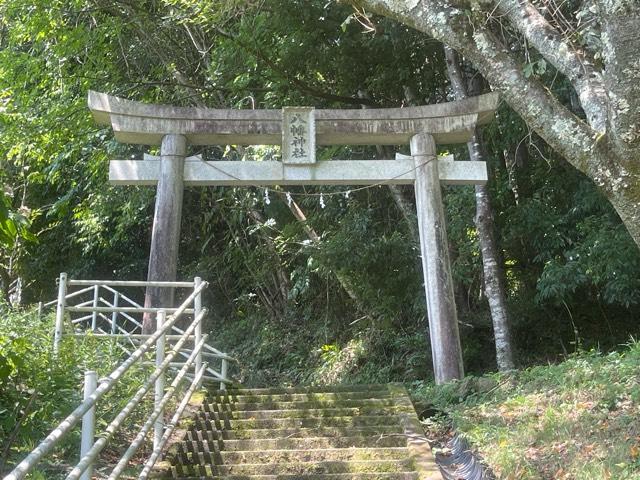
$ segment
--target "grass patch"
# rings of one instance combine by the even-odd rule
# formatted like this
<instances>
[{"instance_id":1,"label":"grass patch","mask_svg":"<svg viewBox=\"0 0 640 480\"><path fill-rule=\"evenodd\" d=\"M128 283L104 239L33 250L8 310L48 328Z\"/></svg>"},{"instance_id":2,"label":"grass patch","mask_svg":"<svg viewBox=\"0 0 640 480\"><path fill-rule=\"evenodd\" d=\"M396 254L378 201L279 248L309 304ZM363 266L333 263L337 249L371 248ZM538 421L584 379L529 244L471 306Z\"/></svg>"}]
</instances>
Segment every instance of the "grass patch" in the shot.
<instances>
[{"instance_id":1,"label":"grass patch","mask_svg":"<svg viewBox=\"0 0 640 480\"><path fill-rule=\"evenodd\" d=\"M452 426L467 438L499 478L529 480L538 479L615 480L640 479L640 344L634 341L624 351L602 354L595 351L579 353L556 365L540 366L510 373L475 377L437 387L430 384L416 384L413 394L417 403L445 412L430 428L442 429L443 425Z\"/></svg>"}]
</instances>

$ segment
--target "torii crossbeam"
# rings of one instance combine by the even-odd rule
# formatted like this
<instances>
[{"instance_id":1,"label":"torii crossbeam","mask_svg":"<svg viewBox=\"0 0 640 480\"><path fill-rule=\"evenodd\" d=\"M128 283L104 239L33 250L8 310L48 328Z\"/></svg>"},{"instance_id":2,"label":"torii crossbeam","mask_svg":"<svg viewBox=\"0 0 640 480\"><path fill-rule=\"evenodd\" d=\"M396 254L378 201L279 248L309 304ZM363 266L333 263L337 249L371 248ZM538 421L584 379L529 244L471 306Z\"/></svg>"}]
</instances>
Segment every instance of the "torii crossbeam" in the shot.
<instances>
[{"instance_id":1,"label":"torii crossbeam","mask_svg":"<svg viewBox=\"0 0 640 480\"><path fill-rule=\"evenodd\" d=\"M436 143L464 143L470 140L476 126L490 122L499 100L495 93L454 102L417 107L384 109L318 110L302 107L286 107L282 110L234 110L178 107L144 104L89 91L89 106L97 123L111 125L118 142L161 146L161 157L146 156L141 160L111 160L109 179L114 184L158 185L148 275L148 280L176 280L183 189L185 185L203 186L208 185L328 185L415 184L415 191L435 379L438 384L464 375L440 184L483 184L487 179L485 162L455 161L450 157L436 157ZM198 157L186 157L188 145L230 145L283 145L283 161L223 161L205 162ZM395 160L345 160L315 161L315 145L396 145L410 143L411 156L398 155ZM149 290L145 302L169 307L173 297L161 297L159 291Z\"/></svg>"}]
</instances>

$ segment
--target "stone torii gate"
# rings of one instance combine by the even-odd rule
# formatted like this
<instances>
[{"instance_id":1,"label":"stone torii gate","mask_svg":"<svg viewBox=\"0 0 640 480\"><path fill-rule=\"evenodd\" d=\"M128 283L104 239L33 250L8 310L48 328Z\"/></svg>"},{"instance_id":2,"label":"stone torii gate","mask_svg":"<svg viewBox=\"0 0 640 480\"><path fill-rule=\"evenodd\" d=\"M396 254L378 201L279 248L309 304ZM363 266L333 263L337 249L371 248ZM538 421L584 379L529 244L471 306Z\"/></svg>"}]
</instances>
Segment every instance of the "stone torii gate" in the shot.
<instances>
[{"instance_id":1,"label":"stone torii gate","mask_svg":"<svg viewBox=\"0 0 640 480\"><path fill-rule=\"evenodd\" d=\"M157 192L147 281L173 281L176 276L183 190L184 186L329 185L414 184L434 371L437 384L464 375L440 184L483 184L488 179L484 162L454 161L452 157L436 157L436 144L466 143L471 139L475 127L491 121L498 102L497 94L482 95L455 102L416 107L383 109L316 110L302 107L279 110L238 110L195 108L144 104L89 91L89 106L97 123L111 126L118 142L160 146L160 157L145 156L144 160L114 160L110 162L109 179L115 185L157 185ZM282 145L283 161L224 161L204 162L199 158L186 156L189 145ZM398 155L395 160L336 160L315 162L315 145L396 145L410 143L411 156ZM172 307L173 294L149 289L144 303Z\"/></svg>"}]
</instances>

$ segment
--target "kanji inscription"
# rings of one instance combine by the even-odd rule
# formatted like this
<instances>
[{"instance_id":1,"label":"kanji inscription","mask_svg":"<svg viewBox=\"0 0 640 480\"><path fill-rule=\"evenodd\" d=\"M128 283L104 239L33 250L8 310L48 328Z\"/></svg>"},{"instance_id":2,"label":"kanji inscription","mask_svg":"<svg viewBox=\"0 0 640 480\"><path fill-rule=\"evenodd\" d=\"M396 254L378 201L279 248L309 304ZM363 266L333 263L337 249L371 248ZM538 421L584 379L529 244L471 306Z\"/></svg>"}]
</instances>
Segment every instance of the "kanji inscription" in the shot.
<instances>
[{"instance_id":1,"label":"kanji inscription","mask_svg":"<svg viewBox=\"0 0 640 480\"><path fill-rule=\"evenodd\" d=\"M311 164L315 163L315 128L314 107L284 107L282 112L283 120L283 130L282 153L283 163L292 164Z\"/></svg>"}]
</instances>

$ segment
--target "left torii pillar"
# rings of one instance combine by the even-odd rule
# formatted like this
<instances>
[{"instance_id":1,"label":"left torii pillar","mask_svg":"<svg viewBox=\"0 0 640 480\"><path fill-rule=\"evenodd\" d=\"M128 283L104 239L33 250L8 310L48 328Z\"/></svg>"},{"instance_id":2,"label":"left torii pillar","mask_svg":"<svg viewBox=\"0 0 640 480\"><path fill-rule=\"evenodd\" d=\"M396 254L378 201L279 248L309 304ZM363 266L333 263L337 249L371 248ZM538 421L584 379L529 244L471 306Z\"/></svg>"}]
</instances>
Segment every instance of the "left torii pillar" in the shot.
<instances>
[{"instance_id":1,"label":"left torii pillar","mask_svg":"<svg viewBox=\"0 0 640 480\"><path fill-rule=\"evenodd\" d=\"M184 135L174 134L167 134L162 138L160 156L160 176L157 186L155 209L152 231L147 281L176 281L177 271L184 186L184 168L187 146L187 140ZM174 306L174 288L148 286L145 295L145 307L169 308ZM149 333L155 331L155 318L154 314L146 313L143 320L143 333Z\"/></svg>"}]
</instances>

